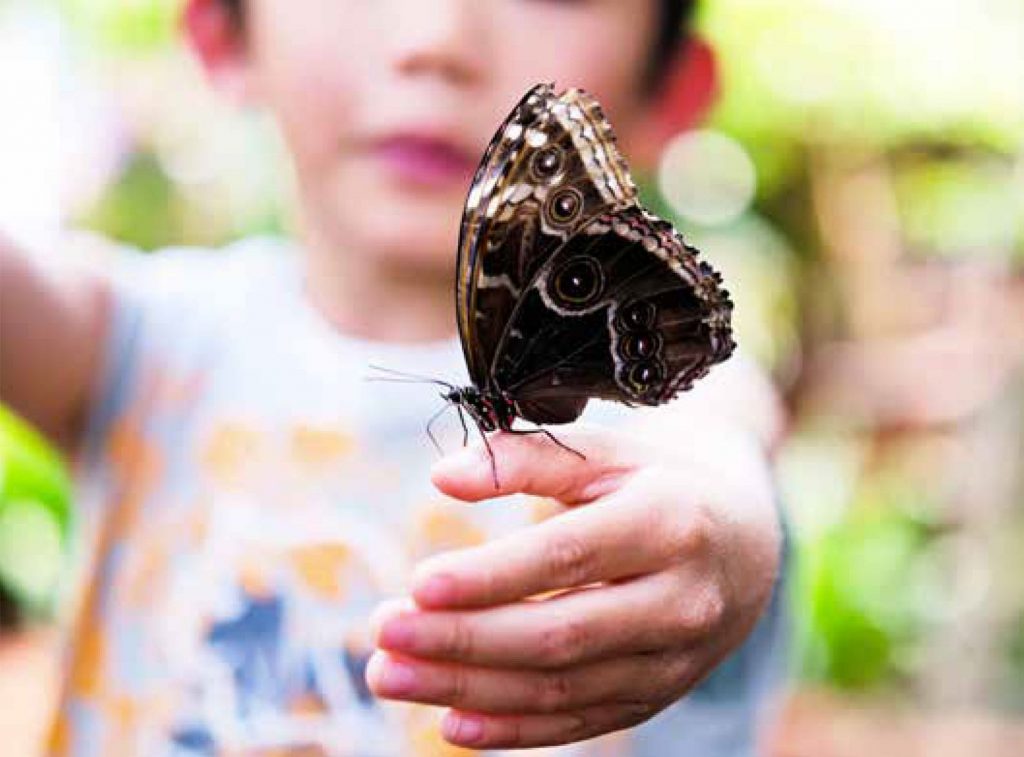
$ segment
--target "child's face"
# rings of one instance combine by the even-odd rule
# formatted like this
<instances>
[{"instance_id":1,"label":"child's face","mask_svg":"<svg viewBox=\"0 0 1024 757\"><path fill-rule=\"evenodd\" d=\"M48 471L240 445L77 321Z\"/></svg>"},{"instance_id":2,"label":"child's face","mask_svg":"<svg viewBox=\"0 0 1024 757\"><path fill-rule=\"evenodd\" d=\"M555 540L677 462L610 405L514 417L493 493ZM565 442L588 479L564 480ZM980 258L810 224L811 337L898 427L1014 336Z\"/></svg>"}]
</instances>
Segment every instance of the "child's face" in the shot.
<instances>
[{"instance_id":1,"label":"child's face","mask_svg":"<svg viewBox=\"0 0 1024 757\"><path fill-rule=\"evenodd\" d=\"M247 0L247 74L254 96L275 113L294 161L305 219L337 253L370 255L379 263L441 273L453 265L462 205L475 167L497 124L532 84L544 81L587 89L598 96L615 126L628 158L647 105L640 86L655 34L656 0Z\"/></svg>"}]
</instances>

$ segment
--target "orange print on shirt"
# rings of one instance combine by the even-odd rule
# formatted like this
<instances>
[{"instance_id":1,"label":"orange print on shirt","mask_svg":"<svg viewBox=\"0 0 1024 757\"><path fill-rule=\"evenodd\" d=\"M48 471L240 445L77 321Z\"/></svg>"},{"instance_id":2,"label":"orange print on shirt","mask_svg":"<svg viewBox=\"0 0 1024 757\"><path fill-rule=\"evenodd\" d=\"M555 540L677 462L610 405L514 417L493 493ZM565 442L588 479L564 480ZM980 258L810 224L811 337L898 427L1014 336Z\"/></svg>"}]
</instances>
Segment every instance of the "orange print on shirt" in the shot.
<instances>
[{"instance_id":1,"label":"orange print on shirt","mask_svg":"<svg viewBox=\"0 0 1024 757\"><path fill-rule=\"evenodd\" d=\"M443 550L480 545L486 540L486 534L467 517L467 505L453 500L437 500L429 503L418 512L414 524L414 544L417 557Z\"/></svg>"},{"instance_id":2,"label":"orange print on shirt","mask_svg":"<svg viewBox=\"0 0 1024 757\"><path fill-rule=\"evenodd\" d=\"M351 435L334 428L319 428L307 425L300 425L291 432L290 447L292 457L299 466L315 473L335 464L343 457L351 453L355 446L355 440Z\"/></svg>"},{"instance_id":3,"label":"orange print on shirt","mask_svg":"<svg viewBox=\"0 0 1024 757\"><path fill-rule=\"evenodd\" d=\"M556 500L549 498L534 497L530 499L531 519L533 523L539 523L561 513L565 512L568 508Z\"/></svg>"},{"instance_id":4,"label":"orange print on shirt","mask_svg":"<svg viewBox=\"0 0 1024 757\"><path fill-rule=\"evenodd\" d=\"M304 546L289 551L289 558L292 565L305 585L313 592L328 600L336 600L343 599L345 587L342 582L351 562L351 553L346 545L335 543Z\"/></svg>"},{"instance_id":5,"label":"orange print on shirt","mask_svg":"<svg viewBox=\"0 0 1024 757\"><path fill-rule=\"evenodd\" d=\"M451 744L443 738L440 725L441 711L436 708L423 705L406 705L404 709L405 731L409 740L409 749L405 752L412 757L469 757L480 754L480 752Z\"/></svg>"},{"instance_id":6,"label":"orange print on shirt","mask_svg":"<svg viewBox=\"0 0 1024 757\"><path fill-rule=\"evenodd\" d=\"M260 451L260 437L253 429L238 423L227 423L214 430L200 457L205 468L215 480L223 484L238 484L242 480L244 471L254 463Z\"/></svg>"}]
</instances>

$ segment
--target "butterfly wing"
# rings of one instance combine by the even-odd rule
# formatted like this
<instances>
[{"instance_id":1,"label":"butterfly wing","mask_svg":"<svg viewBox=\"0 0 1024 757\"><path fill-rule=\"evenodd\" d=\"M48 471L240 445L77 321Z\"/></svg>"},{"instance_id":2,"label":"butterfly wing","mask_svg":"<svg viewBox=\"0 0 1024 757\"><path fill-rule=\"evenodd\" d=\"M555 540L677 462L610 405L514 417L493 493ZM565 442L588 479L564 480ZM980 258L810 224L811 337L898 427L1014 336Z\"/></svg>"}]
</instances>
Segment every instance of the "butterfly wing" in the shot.
<instances>
[{"instance_id":1,"label":"butterfly wing","mask_svg":"<svg viewBox=\"0 0 1024 757\"><path fill-rule=\"evenodd\" d=\"M538 423L565 423L577 418L591 396L632 404L655 405L668 401L729 356L734 348L730 325L732 304L718 274L688 246L670 224L635 205L599 214L546 259L519 297L497 349L492 378L495 387L514 401L522 418Z\"/></svg>"},{"instance_id":2,"label":"butterfly wing","mask_svg":"<svg viewBox=\"0 0 1024 757\"><path fill-rule=\"evenodd\" d=\"M493 359L520 297L548 258L581 228L604 211L636 203L636 191L625 162L617 148L611 129L596 100L580 90L569 90L558 96L550 84L535 86L513 110L496 133L484 155L471 186L461 226L457 268L456 297L458 327L472 383L482 390L494 391Z\"/></svg>"}]
</instances>

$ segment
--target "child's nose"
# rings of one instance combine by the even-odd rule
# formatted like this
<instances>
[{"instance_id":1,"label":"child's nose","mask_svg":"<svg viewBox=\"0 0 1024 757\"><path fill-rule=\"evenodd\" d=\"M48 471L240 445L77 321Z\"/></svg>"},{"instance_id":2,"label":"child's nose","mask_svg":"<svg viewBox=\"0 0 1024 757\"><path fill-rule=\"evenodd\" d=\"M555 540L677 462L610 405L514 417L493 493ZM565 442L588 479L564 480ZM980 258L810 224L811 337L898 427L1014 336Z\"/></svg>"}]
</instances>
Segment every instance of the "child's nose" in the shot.
<instances>
[{"instance_id":1,"label":"child's nose","mask_svg":"<svg viewBox=\"0 0 1024 757\"><path fill-rule=\"evenodd\" d=\"M388 5L393 6L388 42L392 50L392 59L396 68L404 75L435 74L463 83L478 77L484 60L484 52L487 48L486 5L478 0L395 0Z\"/></svg>"}]
</instances>

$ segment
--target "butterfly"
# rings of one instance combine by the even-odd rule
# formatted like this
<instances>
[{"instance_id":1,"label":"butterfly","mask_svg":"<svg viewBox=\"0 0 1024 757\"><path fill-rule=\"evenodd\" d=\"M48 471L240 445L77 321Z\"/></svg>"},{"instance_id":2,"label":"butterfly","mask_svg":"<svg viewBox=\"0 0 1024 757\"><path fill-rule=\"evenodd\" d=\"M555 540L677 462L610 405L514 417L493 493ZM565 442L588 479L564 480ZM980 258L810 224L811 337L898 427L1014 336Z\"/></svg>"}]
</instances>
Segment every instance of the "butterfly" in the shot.
<instances>
[{"instance_id":1,"label":"butterfly","mask_svg":"<svg viewBox=\"0 0 1024 757\"><path fill-rule=\"evenodd\" d=\"M669 223L643 208L612 128L595 98L578 88L558 94L551 83L532 87L499 127L483 156L468 193L461 224L456 273L457 323L471 386L449 386L443 397L471 416L488 447L496 489L498 471L485 432L542 433L574 454L546 429L512 429L517 417L536 424L564 424L577 420L592 397L646 406L666 403L732 354L731 301L720 277Z\"/></svg>"}]
</instances>

